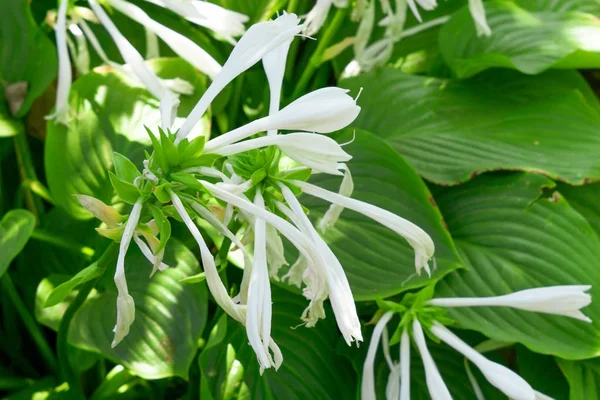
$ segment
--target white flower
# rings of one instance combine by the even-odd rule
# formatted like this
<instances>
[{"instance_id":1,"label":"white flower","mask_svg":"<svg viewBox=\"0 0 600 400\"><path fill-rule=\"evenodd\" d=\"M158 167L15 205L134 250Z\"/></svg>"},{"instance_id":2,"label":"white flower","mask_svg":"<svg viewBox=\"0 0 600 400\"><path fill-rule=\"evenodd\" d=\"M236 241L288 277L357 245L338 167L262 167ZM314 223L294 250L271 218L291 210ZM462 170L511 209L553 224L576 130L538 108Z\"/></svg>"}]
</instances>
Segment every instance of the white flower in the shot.
<instances>
[{"instance_id":1,"label":"white flower","mask_svg":"<svg viewBox=\"0 0 600 400\"><path fill-rule=\"evenodd\" d=\"M426 382L430 396L434 400L453 400L443 380L427 347L423 331L421 325L416 318L413 322L413 337L421 356L426 374Z\"/></svg>"},{"instance_id":2,"label":"white flower","mask_svg":"<svg viewBox=\"0 0 600 400\"><path fill-rule=\"evenodd\" d=\"M437 7L437 3L436 0L416 0L416 3L424 9L428 11L435 9ZM408 5L416 18L419 22L422 22L422 19L420 15L417 7L415 3L415 0L406 0L408 4Z\"/></svg>"},{"instance_id":3,"label":"white flower","mask_svg":"<svg viewBox=\"0 0 600 400\"><path fill-rule=\"evenodd\" d=\"M400 392L400 400L410 400L410 339L408 333L405 328L401 336L400 351L401 385Z\"/></svg>"},{"instance_id":4,"label":"white flower","mask_svg":"<svg viewBox=\"0 0 600 400\"><path fill-rule=\"evenodd\" d=\"M434 256L434 244L431 238L420 228L416 225L388 211L364 202L335 193L306 182L292 180L291 183L299 187L303 192L360 213L374 220L387 227L406 239L413 248L415 252L415 266L418 274L423 268L430 276L430 270L428 264L428 260Z\"/></svg>"},{"instance_id":5,"label":"white flower","mask_svg":"<svg viewBox=\"0 0 600 400\"><path fill-rule=\"evenodd\" d=\"M254 260L252 266L248 295L248 302L246 316L246 329L250 344L257 356L260 366L261 374L266 368L270 368L273 364L268 351L268 346L270 339L272 309L271 298L271 293L267 263L266 236L266 226L265 221L259 218L255 218L253 227L254 235ZM259 188L256 191L254 203L257 207L264 208L264 201Z\"/></svg>"},{"instance_id":6,"label":"white flower","mask_svg":"<svg viewBox=\"0 0 600 400\"><path fill-rule=\"evenodd\" d=\"M529 311L566 316L587 322L591 322L591 319L583 314L580 309L585 307L591 303L591 295L584 293L591 288L591 285L566 285L559 286L536 288L524 290L501 296L475 298L438 298L430 300L428 304L441 307L465 307L488 306L502 306L515 308Z\"/></svg>"},{"instance_id":7,"label":"white flower","mask_svg":"<svg viewBox=\"0 0 600 400\"><path fill-rule=\"evenodd\" d=\"M375 400L376 398L374 364L377 352L377 350L384 328L393 316L393 312L387 312L381 316L381 317L375 326L369 345L366 358L364 362L361 385L361 400Z\"/></svg>"},{"instance_id":8,"label":"white flower","mask_svg":"<svg viewBox=\"0 0 600 400\"><path fill-rule=\"evenodd\" d=\"M279 185L285 200L297 220L295 223L305 235L311 239L315 244L320 259L315 260L314 266L317 270L316 277L325 277L330 300L332 305L338 326L342 334L348 345L353 341L362 341L361 329L352 293L347 279L342 266L335 255L319 235L304 212L302 206L293 193L288 187L280 183ZM278 208L283 212L282 208Z\"/></svg>"},{"instance_id":9,"label":"white flower","mask_svg":"<svg viewBox=\"0 0 600 400\"><path fill-rule=\"evenodd\" d=\"M469 360L478 367L489 382L503 392L510 398L516 400L535 400L536 396L534 391L529 384L513 371L504 366L491 361L482 356L481 354L469 346L441 324L434 322L431 328L431 332L440 339L464 355Z\"/></svg>"},{"instance_id":10,"label":"white flower","mask_svg":"<svg viewBox=\"0 0 600 400\"><path fill-rule=\"evenodd\" d=\"M54 113L46 117L48 119L54 119L59 123L67 125L68 121L69 101L69 94L72 81L72 74L67 45L66 26L66 17L68 4L68 0L61 0L57 16L56 24L54 27L56 39L58 55L59 67L55 109Z\"/></svg>"},{"instance_id":11,"label":"white flower","mask_svg":"<svg viewBox=\"0 0 600 400\"><path fill-rule=\"evenodd\" d=\"M235 154L254 149L274 145L279 147L287 156L303 165L312 169L316 172L323 172L335 175L341 175L339 169L343 167L339 164L350 160L351 156L343 150L339 144L334 140L326 136L316 134L299 132L283 135L265 136L240 142L217 149L215 152L224 156Z\"/></svg>"},{"instance_id":12,"label":"white flower","mask_svg":"<svg viewBox=\"0 0 600 400\"><path fill-rule=\"evenodd\" d=\"M274 280L279 281L278 272L282 265L288 265L284 252L284 247L283 242L276 229L268 223L266 227L267 243L267 259L269 267L269 274Z\"/></svg>"},{"instance_id":13,"label":"white flower","mask_svg":"<svg viewBox=\"0 0 600 400\"><path fill-rule=\"evenodd\" d=\"M318 228L320 232L324 234L327 230L333 227L339 218L344 208L337 204L332 203L318 224ZM344 176L338 192L342 196L349 197L353 194L354 186L353 181L350 170L346 165L343 165L344 172Z\"/></svg>"},{"instance_id":14,"label":"white flower","mask_svg":"<svg viewBox=\"0 0 600 400\"><path fill-rule=\"evenodd\" d=\"M316 34L321 28L326 20L330 10L333 0L317 0L314 6L309 12L306 16L305 23L304 34L310 36Z\"/></svg>"},{"instance_id":15,"label":"white flower","mask_svg":"<svg viewBox=\"0 0 600 400\"><path fill-rule=\"evenodd\" d=\"M488 24L487 23L484 5L482 0L469 0L469 9L473 19L474 20L477 33L478 36L490 36L492 32Z\"/></svg>"},{"instance_id":16,"label":"white flower","mask_svg":"<svg viewBox=\"0 0 600 400\"><path fill-rule=\"evenodd\" d=\"M347 94L348 90L335 87L328 87L316 90L301 97L276 113L253 121L241 127L210 140L205 147L205 152L214 152L222 147L239 141L259 132L273 129L294 130L322 133L329 133L344 128L356 119L360 111L360 107L356 105L356 101Z\"/></svg>"},{"instance_id":17,"label":"white flower","mask_svg":"<svg viewBox=\"0 0 600 400\"><path fill-rule=\"evenodd\" d=\"M123 221L124 217L117 212L113 207L107 205L103 202L91 196L83 195L74 195L79 201L82 207L93 214L96 218L100 220L106 224L108 228L112 228L116 227L119 223Z\"/></svg>"},{"instance_id":18,"label":"white flower","mask_svg":"<svg viewBox=\"0 0 600 400\"><path fill-rule=\"evenodd\" d=\"M140 217L142 208L142 199L140 199L134 204L124 229L120 244L119 251L114 279L118 292L117 299L117 321L114 330L115 335L111 346L114 347L120 343L129 332L130 326L133 322L135 318L135 307L133 298L129 295L125 273L125 257Z\"/></svg>"},{"instance_id":19,"label":"white flower","mask_svg":"<svg viewBox=\"0 0 600 400\"><path fill-rule=\"evenodd\" d=\"M235 43L234 37L241 36L245 30L244 24L249 20L248 16L234 11L229 10L207 1L191 0L146 0L160 6L171 10L194 24L205 27L212 30L234 45Z\"/></svg>"},{"instance_id":20,"label":"white flower","mask_svg":"<svg viewBox=\"0 0 600 400\"><path fill-rule=\"evenodd\" d=\"M269 116L279 111L282 85L285 71L286 61L292 39L291 38L264 56L262 61L269 84L270 92ZM267 135L276 135L278 131L274 130L270 130Z\"/></svg>"},{"instance_id":21,"label":"white flower","mask_svg":"<svg viewBox=\"0 0 600 400\"><path fill-rule=\"evenodd\" d=\"M188 38L157 22L151 18L140 8L130 3L120 0L107 0L107 3L154 33L167 43L172 50L179 56L212 79L220 72L221 68L220 64L204 50Z\"/></svg>"},{"instance_id":22,"label":"white flower","mask_svg":"<svg viewBox=\"0 0 600 400\"><path fill-rule=\"evenodd\" d=\"M159 261L157 264L157 259L151 250L146 243L141 240L138 235L134 235L133 239L136 243L140 249L145 258L156 267L152 270L150 277L152 277L157 270L163 271L169 268L169 266Z\"/></svg>"},{"instance_id":23,"label":"white flower","mask_svg":"<svg viewBox=\"0 0 600 400\"><path fill-rule=\"evenodd\" d=\"M298 17L294 14L285 14L274 20L259 23L250 27L234 48L222 69L205 92L179 130L177 139L180 140L187 136L199 122L210 104L226 85L230 83L237 76L258 62L267 54L292 38L301 31L302 27L299 23Z\"/></svg>"}]
</instances>

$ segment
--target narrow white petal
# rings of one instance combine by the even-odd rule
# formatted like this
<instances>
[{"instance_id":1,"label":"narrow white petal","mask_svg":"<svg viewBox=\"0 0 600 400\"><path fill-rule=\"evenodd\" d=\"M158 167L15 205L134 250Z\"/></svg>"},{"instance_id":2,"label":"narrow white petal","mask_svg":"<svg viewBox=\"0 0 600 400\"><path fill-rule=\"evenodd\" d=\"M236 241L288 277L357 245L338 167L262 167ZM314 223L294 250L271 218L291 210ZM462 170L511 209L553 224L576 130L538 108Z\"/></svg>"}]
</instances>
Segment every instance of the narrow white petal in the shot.
<instances>
[{"instance_id":1,"label":"narrow white petal","mask_svg":"<svg viewBox=\"0 0 600 400\"><path fill-rule=\"evenodd\" d=\"M339 205L362 214L374 220L387 227L406 239L413 248L415 252L416 267L418 274L423 267L429 275L430 273L427 261L434 255L434 244L431 238L423 230L413 223L398 216L388 211L364 202L334 193L309 183L295 180L290 182L301 188L303 192L308 194Z\"/></svg>"},{"instance_id":2,"label":"narrow white petal","mask_svg":"<svg viewBox=\"0 0 600 400\"><path fill-rule=\"evenodd\" d=\"M487 359L464 342L441 324L434 322L430 332L462 354L477 366L489 382L504 393L510 398L516 400L535 400L535 393L529 384L516 373L504 366L493 362Z\"/></svg>"},{"instance_id":3,"label":"narrow white petal","mask_svg":"<svg viewBox=\"0 0 600 400\"><path fill-rule=\"evenodd\" d=\"M401 375L401 379L400 400L410 400L410 339L407 331L405 327L402 333L400 347L400 357Z\"/></svg>"},{"instance_id":4,"label":"narrow white petal","mask_svg":"<svg viewBox=\"0 0 600 400\"><path fill-rule=\"evenodd\" d=\"M154 265L156 260L154 255L148 245L139 238L136 234L133 238L136 243L142 252L142 253L147 260ZM158 267L159 270L163 271L169 268L170 267L166 264L165 264L161 262L160 263Z\"/></svg>"},{"instance_id":5,"label":"narrow white petal","mask_svg":"<svg viewBox=\"0 0 600 400\"><path fill-rule=\"evenodd\" d=\"M333 227L339 218L344 207L340 205L332 203L323 217L318 224L319 231L323 234L329 229ZM341 196L349 197L353 194L354 186L352 176L349 168L345 165L343 166L344 172L344 176L338 192Z\"/></svg>"},{"instance_id":6,"label":"narrow white petal","mask_svg":"<svg viewBox=\"0 0 600 400\"><path fill-rule=\"evenodd\" d=\"M56 24L54 27L56 39L59 66L57 90L56 97L55 112L46 118L54 118L57 122L65 125L68 123L69 95L72 79L72 74L67 45L66 26L66 17L68 4L68 0L61 0L57 16Z\"/></svg>"},{"instance_id":7,"label":"narrow white petal","mask_svg":"<svg viewBox=\"0 0 600 400\"><path fill-rule=\"evenodd\" d=\"M130 327L135 318L135 307L133 298L129 295L125 273L125 257L139 220L142 208L142 199L139 199L134 205L124 229L120 244L114 281L118 291L117 302L117 321L114 330L115 335L111 346L114 347L122 341L124 337L128 335Z\"/></svg>"},{"instance_id":8,"label":"narrow white petal","mask_svg":"<svg viewBox=\"0 0 600 400\"><path fill-rule=\"evenodd\" d=\"M452 400L452 398L427 347L423 331L421 325L416 318L413 322L413 336L420 353L423 363L426 375L426 383L432 400Z\"/></svg>"},{"instance_id":9,"label":"narrow white petal","mask_svg":"<svg viewBox=\"0 0 600 400\"><path fill-rule=\"evenodd\" d=\"M269 116L279 111L282 85L285 71L286 61L292 40L291 38L283 43L263 57L263 66L268 80L270 91L270 95ZM277 130L270 130L267 135L277 135Z\"/></svg>"},{"instance_id":10,"label":"narrow white petal","mask_svg":"<svg viewBox=\"0 0 600 400\"><path fill-rule=\"evenodd\" d=\"M391 312L387 312L380 318L375 327L371 338L363 367L361 390L361 400L376 400L374 365L378 346L381 339L382 333L385 326L394 314Z\"/></svg>"},{"instance_id":11,"label":"narrow white petal","mask_svg":"<svg viewBox=\"0 0 600 400\"><path fill-rule=\"evenodd\" d=\"M475 24L476 29L478 36L490 36L492 32L488 24L487 23L484 5L482 0L469 0L469 9Z\"/></svg>"},{"instance_id":12,"label":"narrow white petal","mask_svg":"<svg viewBox=\"0 0 600 400\"><path fill-rule=\"evenodd\" d=\"M326 20L330 10L333 0L317 0L314 6L309 12L306 16L305 23L304 34L311 36L317 33L321 28Z\"/></svg>"},{"instance_id":13,"label":"narrow white petal","mask_svg":"<svg viewBox=\"0 0 600 400\"><path fill-rule=\"evenodd\" d=\"M387 327L385 327L383 332L382 341L382 346L384 355L389 369L388 380L386 386L386 400L399 400L400 392L400 376L401 372L399 363L394 363L391 358L389 346L389 339Z\"/></svg>"}]
</instances>

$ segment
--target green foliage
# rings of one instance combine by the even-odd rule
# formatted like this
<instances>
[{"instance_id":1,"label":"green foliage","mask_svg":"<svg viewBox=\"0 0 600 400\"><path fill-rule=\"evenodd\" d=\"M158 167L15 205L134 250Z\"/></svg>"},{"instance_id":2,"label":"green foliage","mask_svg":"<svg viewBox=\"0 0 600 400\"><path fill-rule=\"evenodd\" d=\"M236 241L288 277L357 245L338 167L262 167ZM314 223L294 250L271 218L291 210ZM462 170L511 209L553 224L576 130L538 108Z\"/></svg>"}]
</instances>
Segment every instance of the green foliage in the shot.
<instances>
[{"instance_id":1,"label":"green foliage","mask_svg":"<svg viewBox=\"0 0 600 400\"><path fill-rule=\"evenodd\" d=\"M6 272L11 262L22 250L33 232L35 224L35 216L26 210L12 210L3 216L0 222L0 278Z\"/></svg>"}]
</instances>

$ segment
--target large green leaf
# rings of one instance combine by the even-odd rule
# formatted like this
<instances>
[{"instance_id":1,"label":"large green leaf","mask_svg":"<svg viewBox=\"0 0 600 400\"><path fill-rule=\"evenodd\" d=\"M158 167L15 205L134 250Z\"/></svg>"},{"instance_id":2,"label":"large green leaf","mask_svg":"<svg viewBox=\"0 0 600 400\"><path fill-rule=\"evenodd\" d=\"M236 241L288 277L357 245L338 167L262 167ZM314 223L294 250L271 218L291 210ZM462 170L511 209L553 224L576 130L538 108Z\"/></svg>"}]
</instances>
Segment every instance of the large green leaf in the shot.
<instances>
[{"instance_id":1,"label":"large green leaf","mask_svg":"<svg viewBox=\"0 0 600 400\"><path fill-rule=\"evenodd\" d=\"M533 387L540 392L556 400L568 400L569 384L560 369L555 358L551 356L538 354L530 351L523 346L519 345L516 348L516 352L519 374Z\"/></svg>"},{"instance_id":2,"label":"large green leaf","mask_svg":"<svg viewBox=\"0 0 600 400\"><path fill-rule=\"evenodd\" d=\"M33 231L36 220L33 214L26 210L16 209L18 210L12 210L5 214L0 221L0 278L5 273L13 259L19 254L29 239Z\"/></svg>"},{"instance_id":3,"label":"large green leaf","mask_svg":"<svg viewBox=\"0 0 600 400\"><path fill-rule=\"evenodd\" d=\"M364 87L359 103L363 108L354 126L368 130L384 139L427 179L440 184L455 184L487 170L505 169L535 171L576 184L589 180L600 180L600 165L596 159L600 146L600 137L597 133L600 117L598 102L581 76L575 72L555 71L532 77L508 70L497 70L463 82L458 82L408 75L393 69L384 69L343 81L341 85L356 91Z\"/></svg>"},{"instance_id":4,"label":"large green leaf","mask_svg":"<svg viewBox=\"0 0 600 400\"><path fill-rule=\"evenodd\" d=\"M99 198L109 204L113 195L113 190L109 180L108 172L112 167L112 154L116 151L128 157L140 167L144 148L151 143L144 125L154 130L160 121L159 102L144 89L126 77L112 70L103 70L103 72L92 72L77 80L72 87L70 105L77 117L71 120L68 128L49 122L45 149L45 164L48 183L56 203L77 218L91 218L91 214L80 206L71 194L86 194ZM196 88L191 96L182 96L177 116L182 117L187 115L205 88L205 79L188 64L179 59L157 59L150 64L161 78L170 79L177 77L187 80Z\"/></svg>"},{"instance_id":5,"label":"large green leaf","mask_svg":"<svg viewBox=\"0 0 600 400\"><path fill-rule=\"evenodd\" d=\"M600 205L598 201L600 197L600 183L596 183L579 186L572 186L561 183L557 183L557 187L560 192L567 200L572 207L585 217L598 234L600 234Z\"/></svg>"},{"instance_id":6,"label":"large green leaf","mask_svg":"<svg viewBox=\"0 0 600 400\"><path fill-rule=\"evenodd\" d=\"M353 158L348 164L354 180L354 190L352 197L386 209L418 225L433 238L436 248L435 256L437 268L429 279L425 273L417 276L414 263L414 251L402 237L378 223L351 210L344 210L335 226L326 232L324 237L343 265L356 300L370 300L393 295L405 290L426 285L439 279L449 272L462 266L453 243L444 225L442 217L425 184L399 154L382 141L368 132L357 130L353 141L344 148ZM302 202L310 211L315 222L325 213L329 206L326 202L304 195ZM341 179L322 174L315 176L312 182L337 193ZM335 138L340 143L351 141L354 133L349 130Z\"/></svg>"},{"instance_id":7,"label":"large green leaf","mask_svg":"<svg viewBox=\"0 0 600 400\"><path fill-rule=\"evenodd\" d=\"M560 367L566 376L570 386L569 397L570 400L591 399L600 399L600 359L596 358L591 360L577 361L557 360Z\"/></svg>"},{"instance_id":8,"label":"large green leaf","mask_svg":"<svg viewBox=\"0 0 600 400\"><path fill-rule=\"evenodd\" d=\"M26 114L35 99L40 96L53 80L57 71L57 59L56 50L46 35L39 29L34 20L27 0L9 0L0 2L0 79L2 86L20 82L26 82L28 86L26 95L21 106L17 109L16 116L20 117Z\"/></svg>"},{"instance_id":9,"label":"large green leaf","mask_svg":"<svg viewBox=\"0 0 600 400\"><path fill-rule=\"evenodd\" d=\"M130 247L126 260L126 274L130 293L135 300L136 310L136 318L127 337L116 348L111 348L113 329L116 319L116 301L117 291L111 280L107 281L105 289L99 288L99 294L89 298L75 315L70 327L69 342L77 347L100 353L115 362L122 364L145 379L155 379L175 375L187 377L189 366L193 358L206 321L208 309L207 291L204 285L183 285L178 281L198 272L198 262L190 251L173 238L165 252L165 262L172 267L167 270L157 273L153 278L149 278L152 267L135 245ZM114 265L112 269L107 270L104 277L113 277Z\"/></svg>"},{"instance_id":10,"label":"large green leaf","mask_svg":"<svg viewBox=\"0 0 600 400\"><path fill-rule=\"evenodd\" d=\"M302 312L306 306L306 300L302 297L272 286L273 311L272 337L281 349L284 361L278 372L268 368L261 377L256 356L249 345L245 328L235 321L221 319L212 334L212 344L209 338L206 350L200 355L200 367L203 374L203 384L202 395L216 400L243 398L267 400L272 399L349 399L355 397L356 387L356 378L348 362L336 354L335 348L340 335L335 323L331 309L327 310L329 318L319 322L315 328L293 327L299 324Z\"/></svg>"},{"instance_id":11,"label":"large green leaf","mask_svg":"<svg viewBox=\"0 0 600 400\"><path fill-rule=\"evenodd\" d=\"M554 189L554 182L538 175L522 173L510 175L485 175L459 187L443 189L435 195L463 260L469 265L470 269L453 273L439 283L436 297L474 297L500 295L534 287L576 284L592 284L592 298L600 298L600 288L596 284L600 278L600 240L586 220L557 192L548 197L542 196L542 189ZM590 324L567 317L530 312L501 307L478 307L450 309L450 315L463 327L477 330L493 339L509 342L520 342L535 352L554 355L568 359L588 358L600 354L600 303L594 302L582 311L594 321Z\"/></svg>"},{"instance_id":12,"label":"large green leaf","mask_svg":"<svg viewBox=\"0 0 600 400\"><path fill-rule=\"evenodd\" d=\"M551 67L564 68L595 68L600 66L600 21L597 17L600 13L600 3L594 0L537 0L501 1L494 0L484 3L488 23L492 31L492 35L488 37L478 37L467 5L444 25L439 34L440 48L445 59L460 78L468 77L488 68L495 67L513 68L528 74L537 74Z\"/></svg>"}]
</instances>

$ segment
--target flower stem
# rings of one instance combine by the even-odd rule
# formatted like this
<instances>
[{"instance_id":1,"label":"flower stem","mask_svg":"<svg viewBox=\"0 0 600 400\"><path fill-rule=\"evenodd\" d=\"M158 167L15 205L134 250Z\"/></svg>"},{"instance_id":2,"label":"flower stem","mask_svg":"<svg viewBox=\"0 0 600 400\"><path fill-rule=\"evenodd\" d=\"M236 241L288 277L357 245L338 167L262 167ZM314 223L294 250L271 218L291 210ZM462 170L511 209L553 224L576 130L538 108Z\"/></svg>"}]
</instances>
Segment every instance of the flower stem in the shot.
<instances>
[{"instance_id":1,"label":"flower stem","mask_svg":"<svg viewBox=\"0 0 600 400\"><path fill-rule=\"evenodd\" d=\"M297 0L289 0L288 4L286 8L286 12L289 13L295 13L298 6L299 1Z\"/></svg>"},{"instance_id":2,"label":"flower stem","mask_svg":"<svg viewBox=\"0 0 600 400\"><path fill-rule=\"evenodd\" d=\"M10 299L13 304L31 336L38 347L46 365L57 375L59 370L57 361L52 350L49 345L40 327L36 322L34 318L29 311L20 296L7 271L1 280L3 289Z\"/></svg>"},{"instance_id":3,"label":"flower stem","mask_svg":"<svg viewBox=\"0 0 600 400\"><path fill-rule=\"evenodd\" d=\"M50 233L45 231L41 229L35 229L32 234L31 238L54 246L62 248L71 252L82 256L89 260L93 257L95 253L94 249L86 246L82 246L72 242L72 240L61 237L54 233Z\"/></svg>"},{"instance_id":4,"label":"flower stem","mask_svg":"<svg viewBox=\"0 0 600 400\"><path fill-rule=\"evenodd\" d=\"M71 394L73 392L73 398L80 399L85 398L79 377L70 365L68 353L68 333L70 324L75 314L83 304L101 276L102 274L96 278L83 284L74 300L69 306L65 312L60 322L57 339L57 351L60 368L61 378L68 382ZM96 262L99 269L106 269L109 263L113 261L118 252L118 245L112 242Z\"/></svg>"},{"instance_id":5,"label":"flower stem","mask_svg":"<svg viewBox=\"0 0 600 400\"><path fill-rule=\"evenodd\" d=\"M308 64L304 70L296 86L292 97L295 98L299 97L305 90L314 73L321 63L323 54L333 39L345 18L349 8L338 8L331 22L327 27L322 37L318 41L318 45L315 51L310 58Z\"/></svg>"}]
</instances>

